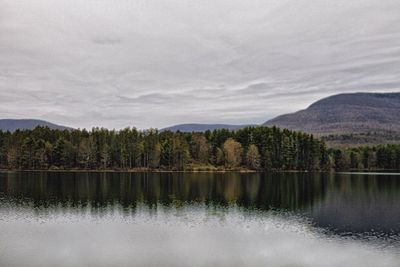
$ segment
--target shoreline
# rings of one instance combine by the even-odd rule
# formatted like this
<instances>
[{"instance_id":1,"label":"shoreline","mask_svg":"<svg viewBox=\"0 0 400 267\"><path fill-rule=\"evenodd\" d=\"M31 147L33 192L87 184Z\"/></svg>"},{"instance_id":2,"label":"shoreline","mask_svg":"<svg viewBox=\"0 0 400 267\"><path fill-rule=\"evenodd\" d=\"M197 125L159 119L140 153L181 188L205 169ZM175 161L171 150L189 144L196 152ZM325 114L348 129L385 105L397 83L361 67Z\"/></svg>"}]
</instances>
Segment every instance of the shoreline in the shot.
<instances>
[{"instance_id":1,"label":"shoreline","mask_svg":"<svg viewBox=\"0 0 400 267\"><path fill-rule=\"evenodd\" d=\"M147 170L124 170L102 169L91 170L79 169L56 170L45 169L41 170L36 169L32 170L10 169L0 169L0 172L65 172L69 172L74 173L72 172L81 173L87 172L96 173L261 173L265 171L247 170L159 170L155 169Z\"/></svg>"},{"instance_id":2,"label":"shoreline","mask_svg":"<svg viewBox=\"0 0 400 267\"><path fill-rule=\"evenodd\" d=\"M268 171L258 170L242 169L204 170L171 170L149 169L129 169L125 170L105 169L0 169L0 172L34 172L75 173L141 173L327 173L346 174L369 173L399 173L399 170L386 169L354 170L342 170L338 171L332 170L317 170L311 171L303 170L272 170Z\"/></svg>"}]
</instances>

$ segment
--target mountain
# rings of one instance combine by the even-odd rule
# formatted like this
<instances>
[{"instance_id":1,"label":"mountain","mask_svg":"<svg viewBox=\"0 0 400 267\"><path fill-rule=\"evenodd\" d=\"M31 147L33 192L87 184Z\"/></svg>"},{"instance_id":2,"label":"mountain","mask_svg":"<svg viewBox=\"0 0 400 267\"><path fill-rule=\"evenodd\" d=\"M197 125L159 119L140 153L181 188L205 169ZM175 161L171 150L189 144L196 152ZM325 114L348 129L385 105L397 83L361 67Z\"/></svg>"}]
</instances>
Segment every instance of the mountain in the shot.
<instances>
[{"instance_id":1,"label":"mountain","mask_svg":"<svg viewBox=\"0 0 400 267\"><path fill-rule=\"evenodd\" d=\"M234 130L246 127L247 126L253 126L251 125L239 125L219 124L180 124L175 126L167 127L160 130L163 131L167 131L167 130L175 132L175 131L188 132L203 132L208 130L223 129Z\"/></svg>"},{"instance_id":2,"label":"mountain","mask_svg":"<svg viewBox=\"0 0 400 267\"><path fill-rule=\"evenodd\" d=\"M41 120L29 119L0 119L0 130L5 131L10 131L12 132L18 129L33 129L37 127L38 126L49 127L50 129L54 129L63 130L68 129L70 128L64 126L58 125L45 121Z\"/></svg>"},{"instance_id":3,"label":"mountain","mask_svg":"<svg viewBox=\"0 0 400 267\"><path fill-rule=\"evenodd\" d=\"M327 141L334 144L361 144L392 143L400 141L400 93L350 93L346 94L339 94L322 99L312 104L306 109L290 114L281 115L264 123L264 125L273 126L311 133L321 137Z\"/></svg>"}]
</instances>

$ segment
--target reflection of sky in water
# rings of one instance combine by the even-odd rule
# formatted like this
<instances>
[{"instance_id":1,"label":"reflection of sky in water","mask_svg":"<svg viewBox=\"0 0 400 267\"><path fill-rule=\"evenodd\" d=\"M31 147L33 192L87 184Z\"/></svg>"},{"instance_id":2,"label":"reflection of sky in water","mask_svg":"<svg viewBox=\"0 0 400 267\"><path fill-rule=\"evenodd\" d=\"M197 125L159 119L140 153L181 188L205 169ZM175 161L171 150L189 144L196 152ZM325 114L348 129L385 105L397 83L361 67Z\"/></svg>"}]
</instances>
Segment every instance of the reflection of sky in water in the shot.
<instances>
[{"instance_id":1,"label":"reflection of sky in water","mask_svg":"<svg viewBox=\"0 0 400 267\"><path fill-rule=\"evenodd\" d=\"M75 173L0 173L0 263L12 266L30 265L23 255L31 255L33 266L53 266L62 261L62 266L108 266L112 265L157 266L240 266L244 265L257 266L377 266L398 266L400 262L399 253L400 244L399 231L400 176L377 175L283 174L239 174L235 173L215 174L189 174Z\"/></svg>"},{"instance_id":2,"label":"reflection of sky in water","mask_svg":"<svg viewBox=\"0 0 400 267\"><path fill-rule=\"evenodd\" d=\"M202 206L150 209L146 206L139 206L134 215L128 216L117 208L110 208L99 214L93 214L90 209L70 210L47 209L48 213L22 207L15 209L2 209L0 224L0 263L5 266L192 266L360 266L399 266L400 256L395 247L385 246L378 241L368 242L334 236L327 236L310 226L308 222L299 217L271 212L242 212L235 208L209 210Z\"/></svg>"}]
</instances>

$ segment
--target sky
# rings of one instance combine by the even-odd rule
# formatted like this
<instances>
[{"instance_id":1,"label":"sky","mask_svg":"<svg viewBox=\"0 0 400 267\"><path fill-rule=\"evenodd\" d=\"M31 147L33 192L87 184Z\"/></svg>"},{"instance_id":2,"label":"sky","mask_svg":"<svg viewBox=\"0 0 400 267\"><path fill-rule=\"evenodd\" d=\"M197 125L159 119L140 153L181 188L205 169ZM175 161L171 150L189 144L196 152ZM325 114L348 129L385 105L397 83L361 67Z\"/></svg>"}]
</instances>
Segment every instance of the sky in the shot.
<instances>
[{"instance_id":1,"label":"sky","mask_svg":"<svg viewBox=\"0 0 400 267\"><path fill-rule=\"evenodd\" d=\"M400 92L400 0L390 0L168 0L0 0L0 118L35 118L73 127L88 128L99 126L116 129L132 126L142 129L152 127L158 128L183 123L223 123L238 124L261 123L278 115L303 109L320 98L339 93L352 92Z\"/></svg>"}]
</instances>

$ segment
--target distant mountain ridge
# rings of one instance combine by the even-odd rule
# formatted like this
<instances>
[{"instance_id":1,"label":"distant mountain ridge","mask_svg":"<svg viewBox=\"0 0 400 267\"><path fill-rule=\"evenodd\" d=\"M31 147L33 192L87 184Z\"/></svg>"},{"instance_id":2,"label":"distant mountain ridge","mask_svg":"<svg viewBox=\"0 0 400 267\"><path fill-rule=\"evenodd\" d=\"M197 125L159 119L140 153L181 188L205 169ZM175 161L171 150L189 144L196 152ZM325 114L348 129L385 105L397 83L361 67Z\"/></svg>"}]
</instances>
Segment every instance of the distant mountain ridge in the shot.
<instances>
[{"instance_id":1,"label":"distant mountain ridge","mask_svg":"<svg viewBox=\"0 0 400 267\"><path fill-rule=\"evenodd\" d=\"M231 130L235 130L249 126L255 126L253 125L240 125L220 124L208 124L192 123L190 124L181 124L168 127L161 129L161 131L167 131L167 130L175 132L175 131L188 132L203 132L208 130L225 129Z\"/></svg>"},{"instance_id":2,"label":"distant mountain ridge","mask_svg":"<svg viewBox=\"0 0 400 267\"><path fill-rule=\"evenodd\" d=\"M339 94L322 99L310 105L307 109L292 113L279 116L264 123L267 126L275 126L283 128L315 134L319 136L348 135L350 139L355 136L362 136L364 141L360 140L361 143L395 142L400 141L400 93L349 93L347 94Z\"/></svg>"},{"instance_id":3,"label":"distant mountain ridge","mask_svg":"<svg viewBox=\"0 0 400 267\"><path fill-rule=\"evenodd\" d=\"M327 97L313 103L307 108L294 113L282 115L268 121L261 125L270 126L275 126L282 128L314 134L326 141L331 145L356 145L390 143L400 143L400 93L352 93L340 94ZM18 129L33 129L38 126L42 126L62 130L71 128L42 120L28 119L0 119L0 130L5 131L14 131ZM213 124L187 123L164 128L160 131L203 132L209 130L222 129L235 130L250 126L257 126L254 124L236 125L226 124Z\"/></svg>"},{"instance_id":4,"label":"distant mountain ridge","mask_svg":"<svg viewBox=\"0 0 400 267\"><path fill-rule=\"evenodd\" d=\"M18 129L25 130L30 130L35 128L39 126L48 127L51 129L55 129L60 130L71 129L68 127L59 125L46 121L42 120L30 119L0 119L0 130L4 131L8 131L12 132L17 130Z\"/></svg>"}]
</instances>

